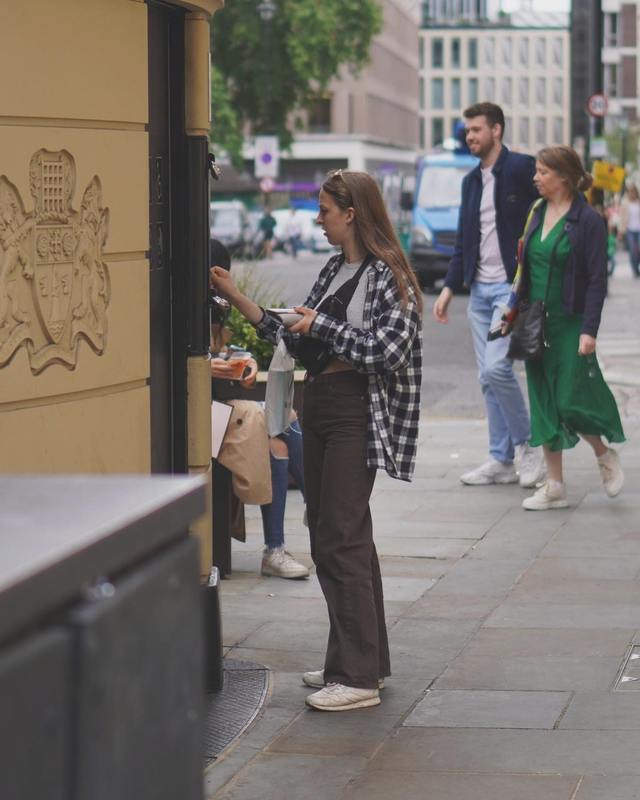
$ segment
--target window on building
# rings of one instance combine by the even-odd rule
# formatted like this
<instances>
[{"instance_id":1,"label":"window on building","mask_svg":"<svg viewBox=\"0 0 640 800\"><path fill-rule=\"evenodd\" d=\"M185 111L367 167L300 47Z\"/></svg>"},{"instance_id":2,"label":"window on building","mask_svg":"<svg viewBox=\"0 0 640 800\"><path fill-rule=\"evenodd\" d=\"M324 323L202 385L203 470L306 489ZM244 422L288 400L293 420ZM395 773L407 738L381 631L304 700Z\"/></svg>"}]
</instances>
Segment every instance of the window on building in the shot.
<instances>
[{"instance_id":1,"label":"window on building","mask_svg":"<svg viewBox=\"0 0 640 800\"><path fill-rule=\"evenodd\" d=\"M560 144L564 142L564 121L562 117L554 117L553 122L553 144Z\"/></svg>"},{"instance_id":2,"label":"window on building","mask_svg":"<svg viewBox=\"0 0 640 800\"><path fill-rule=\"evenodd\" d=\"M546 67L546 39L542 38L537 38L535 42L535 60L536 66L541 67Z\"/></svg>"},{"instance_id":3,"label":"window on building","mask_svg":"<svg viewBox=\"0 0 640 800\"><path fill-rule=\"evenodd\" d=\"M485 100L489 102L495 102L495 79L492 77L486 77L485 79L484 88Z\"/></svg>"},{"instance_id":4,"label":"window on building","mask_svg":"<svg viewBox=\"0 0 640 800\"><path fill-rule=\"evenodd\" d=\"M484 66L494 66L495 46L495 39L492 37L487 37L484 41Z\"/></svg>"},{"instance_id":5,"label":"window on building","mask_svg":"<svg viewBox=\"0 0 640 800\"><path fill-rule=\"evenodd\" d=\"M450 85L451 93L450 104L452 109L460 109L462 104L461 101L461 82L460 78L452 78L451 81L451 87Z\"/></svg>"},{"instance_id":6,"label":"window on building","mask_svg":"<svg viewBox=\"0 0 640 800\"><path fill-rule=\"evenodd\" d=\"M563 77L554 77L552 81L552 103L553 107L560 108L563 106Z\"/></svg>"},{"instance_id":7,"label":"window on building","mask_svg":"<svg viewBox=\"0 0 640 800\"><path fill-rule=\"evenodd\" d=\"M512 61L512 39L509 37L505 37L502 41L502 67L511 67Z\"/></svg>"},{"instance_id":8,"label":"window on building","mask_svg":"<svg viewBox=\"0 0 640 800\"><path fill-rule=\"evenodd\" d=\"M545 117L537 117L536 120L535 127L536 145L538 146L546 144L547 140L547 122Z\"/></svg>"},{"instance_id":9,"label":"window on building","mask_svg":"<svg viewBox=\"0 0 640 800\"><path fill-rule=\"evenodd\" d=\"M477 68L478 64L478 55L477 38L470 38L468 41L468 68L473 69Z\"/></svg>"},{"instance_id":10,"label":"window on building","mask_svg":"<svg viewBox=\"0 0 640 800\"><path fill-rule=\"evenodd\" d=\"M519 105L525 107L529 107L529 79L526 77L519 77L518 101Z\"/></svg>"},{"instance_id":11,"label":"window on building","mask_svg":"<svg viewBox=\"0 0 640 800\"><path fill-rule=\"evenodd\" d=\"M432 118L431 123L431 145L434 146L441 144L444 140L444 118Z\"/></svg>"},{"instance_id":12,"label":"window on building","mask_svg":"<svg viewBox=\"0 0 640 800\"><path fill-rule=\"evenodd\" d=\"M603 16L603 41L605 47L619 47L618 26L618 13L605 13Z\"/></svg>"},{"instance_id":13,"label":"window on building","mask_svg":"<svg viewBox=\"0 0 640 800\"><path fill-rule=\"evenodd\" d=\"M424 38L420 36L419 43L419 61L420 69L425 69L425 57Z\"/></svg>"},{"instance_id":14,"label":"window on building","mask_svg":"<svg viewBox=\"0 0 640 800\"><path fill-rule=\"evenodd\" d=\"M563 65L563 39L559 37L553 38L551 43L552 51L552 65L557 68L561 68Z\"/></svg>"},{"instance_id":15,"label":"window on building","mask_svg":"<svg viewBox=\"0 0 640 800\"><path fill-rule=\"evenodd\" d=\"M526 148L529 147L529 117L521 117L519 120L519 129L518 133L519 145Z\"/></svg>"},{"instance_id":16,"label":"window on building","mask_svg":"<svg viewBox=\"0 0 640 800\"><path fill-rule=\"evenodd\" d=\"M478 103L478 78L468 78L467 97L467 103L469 106Z\"/></svg>"},{"instance_id":17,"label":"window on building","mask_svg":"<svg viewBox=\"0 0 640 800\"><path fill-rule=\"evenodd\" d=\"M536 106L540 108L546 108L546 78L542 77L535 78L535 98Z\"/></svg>"},{"instance_id":18,"label":"window on building","mask_svg":"<svg viewBox=\"0 0 640 800\"><path fill-rule=\"evenodd\" d=\"M509 76L502 79L502 104L507 107L512 107L512 80Z\"/></svg>"},{"instance_id":19,"label":"window on building","mask_svg":"<svg viewBox=\"0 0 640 800\"><path fill-rule=\"evenodd\" d=\"M431 108L436 109L444 109L444 80L441 78L432 78L431 83Z\"/></svg>"},{"instance_id":20,"label":"window on building","mask_svg":"<svg viewBox=\"0 0 640 800\"><path fill-rule=\"evenodd\" d=\"M461 65L461 43L459 38L455 38L451 40L451 68L455 69L459 69Z\"/></svg>"},{"instance_id":21,"label":"window on building","mask_svg":"<svg viewBox=\"0 0 640 800\"><path fill-rule=\"evenodd\" d=\"M442 38L433 38L431 44L431 64L432 68L442 68L444 65L444 44Z\"/></svg>"},{"instance_id":22,"label":"window on building","mask_svg":"<svg viewBox=\"0 0 640 800\"><path fill-rule=\"evenodd\" d=\"M419 78L419 106L421 110L425 110L425 82L423 78Z\"/></svg>"},{"instance_id":23,"label":"window on building","mask_svg":"<svg viewBox=\"0 0 640 800\"><path fill-rule=\"evenodd\" d=\"M505 128L503 137L503 141L506 146L510 147L512 143L512 131L513 125L511 117L505 116Z\"/></svg>"},{"instance_id":24,"label":"window on building","mask_svg":"<svg viewBox=\"0 0 640 800\"><path fill-rule=\"evenodd\" d=\"M426 149L425 130L425 121L424 117L420 117L419 124L419 138L420 147L423 151Z\"/></svg>"},{"instance_id":25,"label":"window on building","mask_svg":"<svg viewBox=\"0 0 640 800\"><path fill-rule=\"evenodd\" d=\"M524 37L519 40L518 45L519 62L521 66L529 67L529 37Z\"/></svg>"},{"instance_id":26,"label":"window on building","mask_svg":"<svg viewBox=\"0 0 640 800\"><path fill-rule=\"evenodd\" d=\"M327 94L321 95L312 95L308 97L308 131L311 133L327 133L331 132L331 96Z\"/></svg>"},{"instance_id":27,"label":"window on building","mask_svg":"<svg viewBox=\"0 0 640 800\"><path fill-rule=\"evenodd\" d=\"M605 95L612 98L616 98L618 95L618 69L616 64L606 64L604 70L604 89Z\"/></svg>"}]
</instances>

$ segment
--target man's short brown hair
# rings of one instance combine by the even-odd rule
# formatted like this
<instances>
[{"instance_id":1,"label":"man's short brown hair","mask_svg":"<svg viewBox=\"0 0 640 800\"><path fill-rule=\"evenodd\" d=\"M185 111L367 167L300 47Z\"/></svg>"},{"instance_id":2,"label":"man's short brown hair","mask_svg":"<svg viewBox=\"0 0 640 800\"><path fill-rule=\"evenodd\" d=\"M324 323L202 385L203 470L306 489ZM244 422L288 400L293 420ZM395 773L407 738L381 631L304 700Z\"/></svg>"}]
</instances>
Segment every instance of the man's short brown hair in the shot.
<instances>
[{"instance_id":1,"label":"man's short brown hair","mask_svg":"<svg viewBox=\"0 0 640 800\"><path fill-rule=\"evenodd\" d=\"M501 127L500 139L502 140L505 128L505 120L503 111L500 106L489 102L479 102L467 108L463 111L463 118L469 119L481 116L485 116L489 125L491 128L497 124Z\"/></svg>"}]
</instances>

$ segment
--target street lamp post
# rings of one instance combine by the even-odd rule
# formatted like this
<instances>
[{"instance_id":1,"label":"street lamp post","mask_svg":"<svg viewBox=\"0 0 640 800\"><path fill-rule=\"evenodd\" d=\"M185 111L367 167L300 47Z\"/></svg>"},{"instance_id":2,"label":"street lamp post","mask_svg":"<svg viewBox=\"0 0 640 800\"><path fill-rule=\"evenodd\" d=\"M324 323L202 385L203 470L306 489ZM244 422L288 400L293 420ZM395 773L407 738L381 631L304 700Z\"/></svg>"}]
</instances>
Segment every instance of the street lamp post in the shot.
<instances>
[{"instance_id":1,"label":"street lamp post","mask_svg":"<svg viewBox=\"0 0 640 800\"><path fill-rule=\"evenodd\" d=\"M261 2L257 7L264 25L264 35L263 39L264 51L264 133L270 133L270 47L271 21L276 11L276 4L273 2Z\"/></svg>"}]
</instances>

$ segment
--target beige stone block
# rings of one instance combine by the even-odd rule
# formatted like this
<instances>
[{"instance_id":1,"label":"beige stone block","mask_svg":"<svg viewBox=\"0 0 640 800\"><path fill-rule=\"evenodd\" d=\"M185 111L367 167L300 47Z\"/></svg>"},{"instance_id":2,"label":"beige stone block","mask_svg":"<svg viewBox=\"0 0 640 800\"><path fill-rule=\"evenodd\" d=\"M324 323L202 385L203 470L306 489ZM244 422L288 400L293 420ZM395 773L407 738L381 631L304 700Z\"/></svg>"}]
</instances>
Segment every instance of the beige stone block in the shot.
<instances>
[{"instance_id":1,"label":"beige stone block","mask_svg":"<svg viewBox=\"0 0 640 800\"><path fill-rule=\"evenodd\" d=\"M0 473L148 473L150 469L150 432L149 389L145 386L134 390L10 411L0 413ZM81 502L81 498L69 497L69 503Z\"/></svg>"},{"instance_id":2,"label":"beige stone block","mask_svg":"<svg viewBox=\"0 0 640 800\"><path fill-rule=\"evenodd\" d=\"M119 0L24 0L23 2L2 2L2 27L4 32L0 63L3 75L11 76L0 83L0 113L7 116L87 120L105 120L145 123L148 117L147 86L147 7L143 4Z\"/></svg>"},{"instance_id":3,"label":"beige stone block","mask_svg":"<svg viewBox=\"0 0 640 800\"><path fill-rule=\"evenodd\" d=\"M26 348L21 345L12 361L0 370L0 412L7 403L17 403L83 392L100 391L107 387L119 385L125 388L133 382L144 383L149 375L149 273L148 260L113 262L107 264L111 285L111 302L107 311L108 331L104 353L99 357L85 340L80 339L75 368L71 370L61 364L53 363L36 376L32 373ZM27 309L37 325L29 288L25 286L20 308Z\"/></svg>"},{"instance_id":4,"label":"beige stone block","mask_svg":"<svg viewBox=\"0 0 640 800\"><path fill-rule=\"evenodd\" d=\"M107 130L0 125L0 175L4 175L17 188L27 213L33 209L34 203L29 191L29 165L34 154L42 148L52 151L67 150L75 160L76 184L72 205L75 210L79 209L84 191L95 174L99 177L102 189L102 204L110 213L109 235L104 253L144 253L149 247L149 189L148 134L143 131Z\"/></svg>"}]
</instances>

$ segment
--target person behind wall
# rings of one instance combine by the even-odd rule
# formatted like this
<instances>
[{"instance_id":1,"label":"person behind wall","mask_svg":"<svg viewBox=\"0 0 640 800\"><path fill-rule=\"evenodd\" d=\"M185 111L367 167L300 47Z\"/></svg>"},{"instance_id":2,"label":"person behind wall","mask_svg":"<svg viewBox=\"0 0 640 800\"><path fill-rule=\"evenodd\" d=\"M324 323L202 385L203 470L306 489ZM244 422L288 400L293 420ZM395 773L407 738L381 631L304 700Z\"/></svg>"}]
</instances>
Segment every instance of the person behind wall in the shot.
<instances>
[{"instance_id":1,"label":"person behind wall","mask_svg":"<svg viewBox=\"0 0 640 800\"><path fill-rule=\"evenodd\" d=\"M302 417L304 468L312 556L329 611L329 638L323 669L304 673L303 683L318 690L306 698L306 705L318 710L339 711L377 705L390 665L380 569L373 538L372 518L369 503L377 469L385 469L391 477L410 481L415 463L419 425L422 353L421 292L386 211L379 188L371 176L363 172L339 170L330 174L321 185L318 220L329 242L343 251L328 260L304 304L296 309L304 317L285 332L275 319L239 292L225 271L212 269L212 284L256 327L260 335L274 342L281 333L291 353L304 336L327 343L332 357L320 374L307 374L304 386ZM366 259L367 263L346 310L347 320L340 320L316 309L322 300L355 274Z\"/></svg>"},{"instance_id":2,"label":"person behind wall","mask_svg":"<svg viewBox=\"0 0 640 800\"><path fill-rule=\"evenodd\" d=\"M461 476L460 480L467 485L506 484L519 481L522 486L531 487L543 479L545 472L543 454L539 448L532 448L529 415L511 360L507 356L508 336L488 341L489 330L499 328L503 305L507 300L517 267L517 243L525 224L528 208L538 195L533 183L535 164L533 157L510 152L502 143L505 123L502 108L491 103L479 103L462 112L466 121L466 139L472 154L480 158L480 163L463 180L460 214L455 247L442 290L432 311L437 322L449 323L448 308L455 292L460 291L465 283L471 288L468 309L478 369L479 379L487 410L490 457L483 465Z\"/></svg>"},{"instance_id":3,"label":"person behind wall","mask_svg":"<svg viewBox=\"0 0 640 800\"><path fill-rule=\"evenodd\" d=\"M588 205L582 192L591 186L592 176L586 173L576 152L567 146L548 146L537 153L535 183L544 202L535 207L524 237L521 294L531 302L545 299L550 269L551 278L546 306L545 337L547 344L541 359L528 359L525 363L531 412L532 444L543 446L549 479L533 496L524 500L522 506L528 510L544 510L568 507L562 468L562 450L573 448L581 437L593 448L607 495L614 498L622 489L624 478L617 452L604 444L601 437L617 443L625 441L616 402L601 373L596 354L596 341L607 284L607 255L606 230L596 210Z\"/></svg>"},{"instance_id":4,"label":"person behind wall","mask_svg":"<svg viewBox=\"0 0 640 800\"><path fill-rule=\"evenodd\" d=\"M636 185L630 181L625 184L626 191L621 201L619 212L618 235L619 240L626 239L632 272L635 278L640 278L640 200Z\"/></svg>"},{"instance_id":5,"label":"person behind wall","mask_svg":"<svg viewBox=\"0 0 640 800\"><path fill-rule=\"evenodd\" d=\"M264 214L260 220L259 225L259 233L261 234L266 258L270 260L273 256L273 244L274 232L277 222L271 213L271 209L266 205L264 209Z\"/></svg>"},{"instance_id":6,"label":"person behind wall","mask_svg":"<svg viewBox=\"0 0 640 800\"><path fill-rule=\"evenodd\" d=\"M264 546L261 567L261 575L292 579L305 578L310 574L306 566L296 561L285 548L284 523L289 474L304 497L305 493L302 464L302 438L298 420L294 414L289 428L277 437L267 440L266 428L262 424L259 428L259 434L265 440L252 443L256 448L268 446L271 478L272 502L260 505L263 524ZM212 393L215 400L217 381L231 382L233 371L231 365L222 357L214 355L211 359ZM229 339L222 331L224 320L212 310L212 346L214 353L224 352ZM211 262L227 272L231 267L231 260L227 248L217 240L211 240ZM246 369L246 373L238 383L242 388L254 388L258 369L255 359L251 359ZM262 405L255 402L256 408Z\"/></svg>"}]
</instances>

